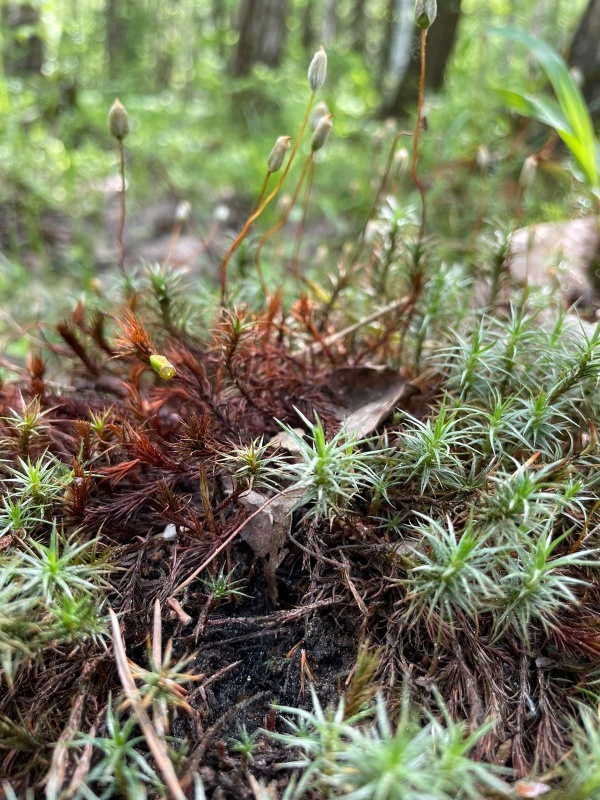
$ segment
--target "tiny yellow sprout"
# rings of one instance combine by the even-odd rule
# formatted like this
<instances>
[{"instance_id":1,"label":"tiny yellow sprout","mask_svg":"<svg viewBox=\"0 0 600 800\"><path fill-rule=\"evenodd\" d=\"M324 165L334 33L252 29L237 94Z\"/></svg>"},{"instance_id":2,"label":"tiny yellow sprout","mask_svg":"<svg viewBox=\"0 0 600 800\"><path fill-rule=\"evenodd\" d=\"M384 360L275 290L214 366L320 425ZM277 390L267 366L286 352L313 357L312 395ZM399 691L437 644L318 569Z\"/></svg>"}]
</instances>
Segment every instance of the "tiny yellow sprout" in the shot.
<instances>
[{"instance_id":1,"label":"tiny yellow sprout","mask_svg":"<svg viewBox=\"0 0 600 800\"><path fill-rule=\"evenodd\" d=\"M159 377L164 380L169 381L175 377L176 373L176 369L166 357L156 354L154 354L149 357L150 364Z\"/></svg>"}]
</instances>

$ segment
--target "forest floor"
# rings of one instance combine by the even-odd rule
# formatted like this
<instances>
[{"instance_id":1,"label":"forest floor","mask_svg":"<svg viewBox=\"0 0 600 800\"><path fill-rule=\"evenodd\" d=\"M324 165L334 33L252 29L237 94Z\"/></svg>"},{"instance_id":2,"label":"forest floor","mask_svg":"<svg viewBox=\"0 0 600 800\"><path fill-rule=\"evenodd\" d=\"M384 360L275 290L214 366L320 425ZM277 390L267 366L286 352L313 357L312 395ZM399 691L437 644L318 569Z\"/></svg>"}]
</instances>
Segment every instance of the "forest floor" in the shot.
<instances>
[{"instance_id":1,"label":"forest floor","mask_svg":"<svg viewBox=\"0 0 600 800\"><path fill-rule=\"evenodd\" d=\"M455 399L461 459L444 466L454 447L443 445L430 466L438 483L401 465L411 435L444 416L444 395L458 384L433 366L418 370L401 352L424 295L422 276L413 270L411 291L349 326L303 294L286 311L277 292L255 313L244 307L213 308L212 324L199 334L186 327L186 299L199 275L216 272L233 228L248 209L219 212L207 236L173 234L174 203L163 200L129 222L127 271L137 268L141 258L170 264L144 273L122 303L101 308L80 302L47 339L44 354L31 352L24 362L1 362L11 375L0 392L0 437L4 500L20 504L30 515L21 529L8 521L0 541L1 552L20 558L21 541L47 542L55 520L68 541L94 542L108 582L95 597L102 620L54 611L55 597L45 596L33 626L13 627L6 649L15 660L14 674L0 700L1 776L9 778L19 798L32 788L40 798L48 784L61 786L60 798L79 797L77 783L94 762L84 739L106 730L112 701L124 688L114 641L121 635L133 677L148 689L170 639L162 676L184 673L168 711L153 705L152 721L174 736L172 758L183 791L190 797L197 774L212 800L277 799L289 783L288 749L269 734L284 732L290 708L313 709L312 686L324 708L344 698L349 716L383 694L395 719L407 680L420 707L435 716L441 696L450 715L476 731L493 715L497 725L482 732L473 749L476 758L523 779L534 766L548 771L562 758L569 742L566 715L600 651L595 584L591 580L579 610L567 607L557 631L536 617L532 643L523 638L517 622L498 637L495 605L473 621L458 601L451 621L440 609L410 618L411 595L405 588L416 559L427 556L429 543L414 538L424 517L466 527L521 470L539 470L540 489L531 483L531 503L543 522L554 488L578 473L595 488L588 438L596 437L592 412L563 434L564 406L552 412L561 440L527 439L532 417L527 408L514 418L521 429L504 454L485 450L488 427L472 428L479 394L463 412ZM583 298L587 323L565 313L565 361L588 342L594 371L598 365L592 324L599 304L588 274L598 243L594 219L542 232L539 254L533 228L513 233L512 263L502 262L502 285L492 321L500 331L487 350L503 342L519 277L540 290L559 287L559 305L534 310L527 290L522 297L525 367L515 368L515 384L503 387L511 401L538 391L539 337L550 336L573 297ZM341 489L321 515L322 494L300 479L318 442L317 416L326 442L335 442L342 429L358 439L365 454L384 443L394 465L376 452L369 491ZM548 512L562 542L573 519L581 531L574 551L593 528L597 506L589 493L577 504ZM118 219L110 202L94 257L102 283L104 263L115 259L114 232ZM489 273L458 306L465 326L489 285ZM24 487L22 473L32 463L49 470L47 486ZM570 252L570 270L546 269L548 249ZM56 259L70 240L62 220L55 220ZM350 477L363 457L349 439L335 457L351 452ZM557 395L571 390L553 354ZM108 607L120 617L110 643ZM584 399L576 402L594 403L586 366ZM531 522L526 498L519 535ZM581 328L581 339L571 339L570 325ZM401 475L385 486L389 469ZM180 258L187 275L171 268ZM584 555L571 575L581 575ZM272 787L263 795L255 781ZM481 446L481 462L470 454ZM315 788L303 796L323 797Z\"/></svg>"}]
</instances>

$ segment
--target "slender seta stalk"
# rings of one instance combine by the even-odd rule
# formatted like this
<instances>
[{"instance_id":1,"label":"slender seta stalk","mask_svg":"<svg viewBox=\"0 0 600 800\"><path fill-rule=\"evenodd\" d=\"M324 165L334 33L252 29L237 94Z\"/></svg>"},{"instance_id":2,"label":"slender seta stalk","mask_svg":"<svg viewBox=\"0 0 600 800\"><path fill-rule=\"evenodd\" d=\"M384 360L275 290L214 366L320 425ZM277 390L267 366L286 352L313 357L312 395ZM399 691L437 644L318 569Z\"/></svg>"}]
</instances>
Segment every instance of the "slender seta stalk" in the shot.
<instances>
[{"instance_id":1,"label":"slender seta stalk","mask_svg":"<svg viewBox=\"0 0 600 800\"><path fill-rule=\"evenodd\" d=\"M247 235L254 221L260 216L282 187L296 155L308 122L317 91L324 85L327 72L327 57L322 45L314 56L309 66L307 77L311 93L300 128L288 161L275 187L267 197L250 216L226 255L221 268L221 303L225 306L227 272L228 261ZM269 158L269 170L276 171L272 166L272 159L277 157L277 146L283 139L279 138ZM283 164L280 160L277 170ZM266 184L263 190L266 191Z\"/></svg>"},{"instance_id":2,"label":"slender seta stalk","mask_svg":"<svg viewBox=\"0 0 600 800\"><path fill-rule=\"evenodd\" d=\"M129 125L128 116L126 110L117 98L111 107L108 117L109 129L111 135L117 140L119 153L120 166L121 188L120 217L117 235L117 242L120 254L119 265L122 275L125 276L125 250L123 240L123 235L125 223L126 209L126 199L125 164L123 140L129 134Z\"/></svg>"},{"instance_id":3,"label":"slender seta stalk","mask_svg":"<svg viewBox=\"0 0 600 800\"><path fill-rule=\"evenodd\" d=\"M272 172L268 169L264 178L262 186L252 212L253 214L259 208L263 200L266 193L267 188Z\"/></svg>"},{"instance_id":4,"label":"slender seta stalk","mask_svg":"<svg viewBox=\"0 0 600 800\"><path fill-rule=\"evenodd\" d=\"M420 45L421 55L421 64L417 111L417 117L413 139L413 146L411 164L410 169L412 178L421 196L422 206L421 223L419 233L419 242L424 238L426 226L426 198L424 189L417 175L418 154L419 136L422 124L423 101L426 69L426 41L428 28L422 28Z\"/></svg>"},{"instance_id":5,"label":"slender seta stalk","mask_svg":"<svg viewBox=\"0 0 600 800\"><path fill-rule=\"evenodd\" d=\"M123 238L126 214L126 192L125 165L124 148L122 139L118 139L118 144L120 163L121 188L120 193L120 213L119 226L117 234L117 240L119 251L119 267L123 276L125 276L125 250Z\"/></svg>"},{"instance_id":6,"label":"slender seta stalk","mask_svg":"<svg viewBox=\"0 0 600 800\"><path fill-rule=\"evenodd\" d=\"M255 255L255 262L262 289L266 296L266 288L260 264L260 253L265 243L270 237L284 226L288 219L292 209L297 201L301 187L308 174L308 186L304 203L308 204L314 171L314 154L323 148L326 143L332 128L332 121L333 115L327 114L320 119L313 132L310 153L306 160L291 201L279 222L260 239ZM304 215L307 213L305 208Z\"/></svg>"},{"instance_id":7,"label":"slender seta stalk","mask_svg":"<svg viewBox=\"0 0 600 800\"><path fill-rule=\"evenodd\" d=\"M319 324L319 331L324 331L331 312L339 296L352 282L356 276L364 267L360 262L366 243L366 232L370 223L375 217L387 192L389 180L398 144L402 137L414 135L412 131L399 131L395 135L390 148L386 164L381 177L378 190L362 228L356 246L349 262L349 268L338 279L324 308L322 318Z\"/></svg>"},{"instance_id":8,"label":"slender seta stalk","mask_svg":"<svg viewBox=\"0 0 600 800\"><path fill-rule=\"evenodd\" d=\"M360 267L357 263L362 254L366 240L365 235L370 222L374 219L377 212L380 207L382 198L386 195L390 176L398 143L403 136L414 136L413 131L400 131L395 134L388 154L387 161L380 182L378 190L367 217L361 230L356 248L351 259L351 267Z\"/></svg>"},{"instance_id":9,"label":"slender seta stalk","mask_svg":"<svg viewBox=\"0 0 600 800\"><path fill-rule=\"evenodd\" d=\"M295 241L291 267L292 273L297 276L298 270L298 265L300 248L306 222L307 216L308 206L312 189L314 174L314 158L309 167L306 189L304 194L301 220L298 226Z\"/></svg>"},{"instance_id":10,"label":"slender seta stalk","mask_svg":"<svg viewBox=\"0 0 600 800\"><path fill-rule=\"evenodd\" d=\"M263 212L280 190L289 172L308 122L310 112L314 102L316 91L312 90L301 125L289 158L285 167L277 183L274 188L263 202L259 204L260 197L255 211L249 216L240 233L234 241L223 260L221 268L221 304L225 306L227 279L227 270L229 261L249 232L252 225ZM261 194L264 194L270 175L268 171Z\"/></svg>"},{"instance_id":11,"label":"slender seta stalk","mask_svg":"<svg viewBox=\"0 0 600 800\"><path fill-rule=\"evenodd\" d=\"M267 240L285 225L296 202L305 179L308 173L312 177L314 162L314 151L311 151L306 160L299 178L291 200L284 213L278 223L266 232L259 241L255 254L255 263L262 290L266 298L268 293L261 267L260 258L262 249Z\"/></svg>"}]
</instances>

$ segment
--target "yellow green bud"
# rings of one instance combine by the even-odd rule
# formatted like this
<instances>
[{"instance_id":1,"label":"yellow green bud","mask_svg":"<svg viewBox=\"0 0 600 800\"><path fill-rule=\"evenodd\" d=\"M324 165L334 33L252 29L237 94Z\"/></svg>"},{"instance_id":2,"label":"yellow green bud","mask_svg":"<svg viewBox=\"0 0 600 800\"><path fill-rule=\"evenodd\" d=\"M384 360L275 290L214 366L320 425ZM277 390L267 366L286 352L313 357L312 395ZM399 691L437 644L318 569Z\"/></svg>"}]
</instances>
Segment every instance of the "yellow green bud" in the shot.
<instances>
[{"instance_id":1,"label":"yellow green bud","mask_svg":"<svg viewBox=\"0 0 600 800\"><path fill-rule=\"evenodd\" d=\"M286 153L290 146L291 137L287 136L281 136L276 141L268 158L268 171L271 173L277 172L282 166Z\"/></svg>"},{"instance_id":2,"label":"yellow green bud","mask_svg":"<svg viewBox=\"0 0 600 800\"><path fill-rule=\"evenodd\" d=\"M118 140L121 141L129 134L129 124L127 112L124 107L118 99L116 99L111 107L108 117L109 125L109 129L112 136Z\"/></svg>"},{"instance_id":3,"label":"yellow green bud","mask_svg":"<svg viewBox=\"0 0 600 800\"><path fill-rule=\"evenodd\" d=\"M172 380L176 374L176 369L166 357L156 354L154 354L149 357L150 365L160 378L167 381Z\"/></svg>"},{"instance_id":4,"label":"yellow green bud","mask_svg":"<svg viewBox=\"0 0 600 800\"><path fill-rule=\"evenodd\" d=\"M310 89L315 92L322 87L325 82L327 70L327 56L322 45L315 54L308 69L308 81Z\"/></svg>"},{"instance_id":5,"label":"yellow green bud","mask_svg":"<svg viewBox=\"0 0 600 800\"><path fill-rule=\"evenodd\" d=\"M415 21L418 27L422 29L427 29L432 25L436 18L437 14L437 0L416 0L415 5Z\"/></svg>"}]
</instances>

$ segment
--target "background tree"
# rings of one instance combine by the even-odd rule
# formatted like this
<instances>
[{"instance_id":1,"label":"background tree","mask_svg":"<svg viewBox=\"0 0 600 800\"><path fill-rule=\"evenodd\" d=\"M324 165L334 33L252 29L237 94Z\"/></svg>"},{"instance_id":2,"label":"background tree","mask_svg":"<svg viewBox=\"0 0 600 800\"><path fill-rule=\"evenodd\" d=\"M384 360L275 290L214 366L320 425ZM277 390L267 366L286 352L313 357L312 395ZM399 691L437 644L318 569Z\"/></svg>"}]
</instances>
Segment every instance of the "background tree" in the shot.
<instances>
[{"instance_id":1,"label":"background tree","mask_svg":"<svg viewBox=\"0 0 600 800\"><path fill-rule=\"evenodd\" d=\"M335 40L338 29L339 22L338 15L337 0L325 0L322 33L322 41L325 46L331 45Z\"/></svg>"},{"instance_id":2,"label":"background tree","mask_svg":"<svg viewBox=\"0 0 600 800\"><path fill-rule=\"evenodd\" d=\"M351 12L352 40L352 48L356 53L364 54L366 49L367 35L367 17L366 0L354 0L353 6Z\"/></svg>"},{"instance_id":3,"label":"background tree","mask_svg":"<svg viewBox=\"0 0 600 800\"><path fill-rule=\"evenodd\" d=\"M286 25L287 5L287 0L244 0L240 14L238 43L233 64L233 75L240 76L248 74L255 63L262 63L272 68L277 67L281 64L284 51L287 29Z\"/></svg>"},{"instance_id":4,"label":"background tree","mask_svg":"<svg viewBox=\"0 0 600 800\"><path fill-rule=\"evenodd\" d=\"M426 87L435 91L439 90L443 85L445 72L456 38L461 12L461 0L438 0L438 14L435 25L429 30L427 38L427 60ZM380 111L380 117L400 117L405 116L417 97L420 71L418 38L414 37L409 67L400 78L389 101L384 103Z\"/></svg>"},{"instance_id":5,"label":"background tree","mask_svg":"<svg viewBox=\"0 0 600 800\"><path fill-rule=\"evenodd\" d=\"M1 17L5 34L3 60L6 73L14 75L41 74L44 58L44 47L43 40L38 31L40 20L40 12L38 7L28 3L9 3L3 6Z\"/></svg>"},{"instance_id":6,"label":"background tree","mask_svg":"<svg viewBox=\"0 0 600 800\"><path fill-rule=\"evenodd\" d=\"M305 51L311 51L315 48L316 42L315 21L314 16L317 5L316 0L306 0L306 2L301 17L301 45Z\"/></svg>"},{"instance_id":7,"label":"background tree","mask_svg":"<svg viewBox=\"0 0 600 800\"><path fill-rule=\"evenodd\" d=\"M590 0L577 29L571 47L569 63L580 71L583 77L583 91L593 116L597 119L600 118L600 0Z\"/></svg>"}]
</instances>

